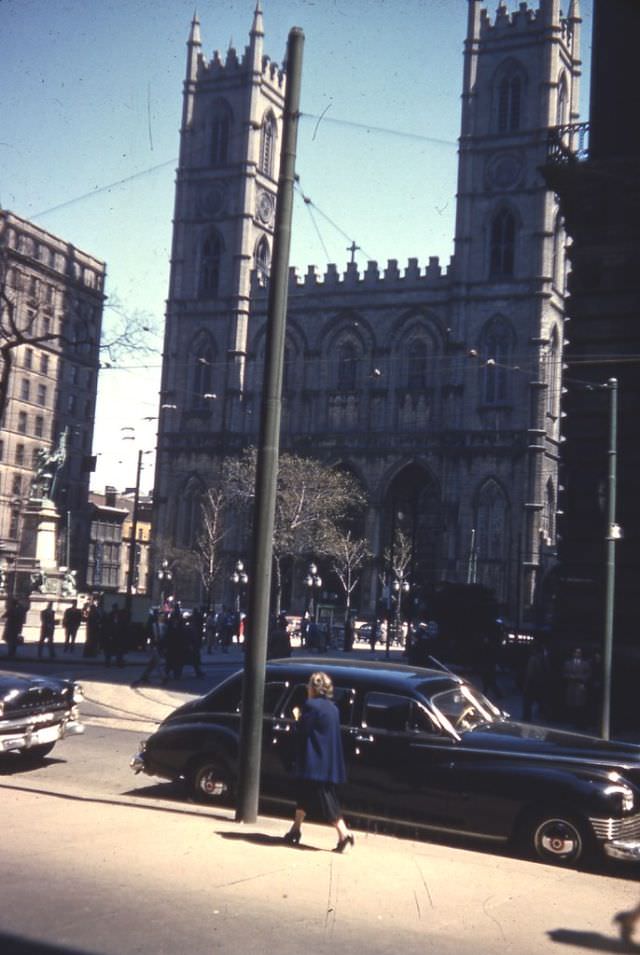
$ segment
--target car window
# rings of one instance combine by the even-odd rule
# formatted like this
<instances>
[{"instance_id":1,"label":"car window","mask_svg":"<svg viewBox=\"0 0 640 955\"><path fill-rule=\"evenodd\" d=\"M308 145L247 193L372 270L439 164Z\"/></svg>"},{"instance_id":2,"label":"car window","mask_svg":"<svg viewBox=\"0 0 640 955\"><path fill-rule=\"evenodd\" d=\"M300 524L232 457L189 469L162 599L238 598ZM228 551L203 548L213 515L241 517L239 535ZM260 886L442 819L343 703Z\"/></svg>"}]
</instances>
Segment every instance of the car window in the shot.
<instances>
[{"instance_id":1,"label":"car window","mask_svg":"<svg viewBox=\"0 0 640 955\"><path fill-rule=\"evenodd\" d=\"M352 717L353 705L355 697L355 691L349 688L339 687L334 686L334 691L333 702L338 708L340 715L340 724L347 725L352 722ZM302 708L307 699L307 683L294 686L289 696L284 702L280 715L283 718L293 719L293 708Z\"/></svg>"},{"instance_id":2,"label":"car window","mask_svg":"<svg viewBox=\"0 0 640 955\"><path fill-rule=\"evenodd\" d=\"M207 709L211 711L227 713L240 713L242 698L242 677L233 676L207 695L206 699ZM284 693L286 684L282 682L265 684L264 695L264 714L269 715L274 713Z\"/></svg>"},{"instance_id":3,"label":"car window","mask_svg":"<svg viewBox=\"0 0 640 955\"><path fill-rule=\"evenodd\" d=\"M365 727L395 731L434 732L439 732L439 729L431 719L426 709L413 699L397 694L391 694L376 692L371 692L366 695L364 703L362 723Z\"/></svg>"}]
</instances>

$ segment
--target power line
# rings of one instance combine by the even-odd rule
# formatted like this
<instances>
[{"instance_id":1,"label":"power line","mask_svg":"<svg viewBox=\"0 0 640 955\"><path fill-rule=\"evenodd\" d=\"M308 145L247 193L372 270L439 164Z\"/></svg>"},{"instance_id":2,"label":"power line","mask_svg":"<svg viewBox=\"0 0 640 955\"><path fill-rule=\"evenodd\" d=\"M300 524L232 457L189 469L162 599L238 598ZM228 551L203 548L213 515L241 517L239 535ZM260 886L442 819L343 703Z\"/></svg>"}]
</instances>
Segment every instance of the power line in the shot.
<instances>
[{"instance_id":1,"label":"power line","mask_svg":"<svg viewBox=\"0 0 640 955\"><path fill-rule=\"evenodd\" d=\"M370 132L430 143L436 145L457 148L457 142L436 138L413 132L352 121L333 117L327 117L324 112L322 114L300 113L301 118L306 119L314 120L318 123L328 123L345 127L349 127Z\"/></svg>"}]
</instances>

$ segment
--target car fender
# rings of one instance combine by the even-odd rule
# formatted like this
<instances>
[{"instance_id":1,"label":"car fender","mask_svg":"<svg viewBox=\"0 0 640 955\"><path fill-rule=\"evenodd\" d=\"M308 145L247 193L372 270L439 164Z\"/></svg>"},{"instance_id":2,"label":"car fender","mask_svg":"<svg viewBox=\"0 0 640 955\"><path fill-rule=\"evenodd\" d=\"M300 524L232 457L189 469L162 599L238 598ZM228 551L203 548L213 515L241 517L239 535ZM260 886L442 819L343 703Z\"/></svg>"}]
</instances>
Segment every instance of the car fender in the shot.
<instances>
[{"instance_id":1,"label":"car fender","mask_svg":"<svg viewBox=\"0 0 640 955\"><path fill-rule=\"evenodd\" d=\"M163 725L147 742L147 750L155 759L163 752L176 754L181 753L180 759L175 761L175 768L181 771L188 765L192 765L195 759L214 754L224 759L231 769L237 765L239 742L239 733L223 724L207 722L190 722Z\"/></svg>"}]
</instances>

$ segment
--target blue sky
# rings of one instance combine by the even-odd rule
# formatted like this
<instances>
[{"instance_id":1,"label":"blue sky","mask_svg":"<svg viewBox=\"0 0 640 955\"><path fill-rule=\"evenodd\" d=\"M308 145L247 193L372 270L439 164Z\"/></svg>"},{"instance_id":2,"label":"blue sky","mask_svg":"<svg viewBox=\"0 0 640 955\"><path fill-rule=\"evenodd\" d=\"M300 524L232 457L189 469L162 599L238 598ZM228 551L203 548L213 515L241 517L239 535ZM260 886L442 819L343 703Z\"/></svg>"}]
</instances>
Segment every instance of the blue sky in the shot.
<instances>
[{"instance_id":1,"label":"blue sky","mask_svg":"<svg viewBox=\"0 0 640 955\"><path fill-rule=\"evenodd\" d=\"M0 203L107 262L107 294L116 298L124 309L146 312L161 330L167 290L173 195L187 38L195 5L200 19L205 56L234 44L240 53L248 41L255 0L108 0L0 0ZM434 254L446 265L452 250L463 48L467 13L467 0L263 0L266 54L281 63L290 27L301 26L306 34L302 86L302 108L297 167L304 193L341 231L297 198L294 215L291 261L303 273L309 263L322 267L329 261L343 268L349 258L346 248L352 238L361 246L358 263L417 257L423 265ZM156 414L161 342L158 337L156 355L101 372L94 449L99 456L93 487L132 485L135 478L135 450L155 445L155 422L143 420ZM582 0L582 58L588 71L591 24L591 0ZM147 459L142 488L152 486L151 455ZM136 441L122 442L121 427L135 427ZM583 80L583 114L586 118L587 82ZM486 6L493 15L497 0L487 0Z\"/></svg>"}]
</instances>

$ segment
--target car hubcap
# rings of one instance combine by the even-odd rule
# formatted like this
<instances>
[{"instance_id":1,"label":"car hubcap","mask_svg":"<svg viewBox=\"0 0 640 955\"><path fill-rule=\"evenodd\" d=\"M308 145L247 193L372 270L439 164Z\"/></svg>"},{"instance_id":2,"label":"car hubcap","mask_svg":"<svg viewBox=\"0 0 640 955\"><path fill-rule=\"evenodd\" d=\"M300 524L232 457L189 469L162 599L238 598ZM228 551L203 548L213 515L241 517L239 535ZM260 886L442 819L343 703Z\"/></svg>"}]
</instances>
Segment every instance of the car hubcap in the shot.
<instances>
[{"instance_id":1,"label":"car hubcap","mask_svg":"<svg viewBox=\"0 0 640 955\"><path fill-rule=\"evenodd\" d=\"M582 842L580 835L573 825L564 820L546 820L538 829L536 833L536 845L540 847L541 853L562 859L568 859L576 857L580 854Z\"/></svg>"},{"instance_id":2,"label":"car hubcap","mask_svg":"<svg viewBox=\"0 0 640 955\"><path fill-rule=\"evenodd\" d=\"M201 789L207 796L214 797L221 796L226 792L227 787L223 780L219 779L216 773L210 772L203 775L201 781Z\"/></svg>"}]
</instances>

